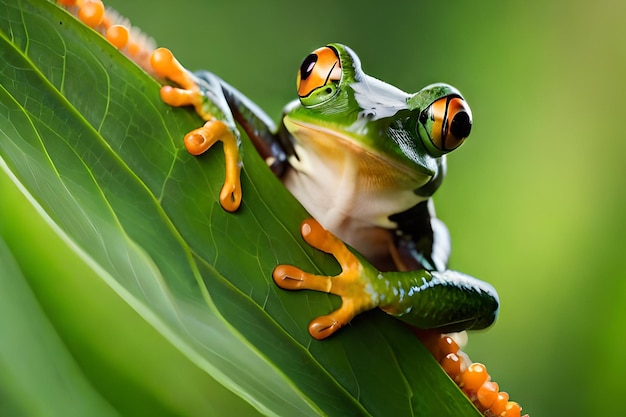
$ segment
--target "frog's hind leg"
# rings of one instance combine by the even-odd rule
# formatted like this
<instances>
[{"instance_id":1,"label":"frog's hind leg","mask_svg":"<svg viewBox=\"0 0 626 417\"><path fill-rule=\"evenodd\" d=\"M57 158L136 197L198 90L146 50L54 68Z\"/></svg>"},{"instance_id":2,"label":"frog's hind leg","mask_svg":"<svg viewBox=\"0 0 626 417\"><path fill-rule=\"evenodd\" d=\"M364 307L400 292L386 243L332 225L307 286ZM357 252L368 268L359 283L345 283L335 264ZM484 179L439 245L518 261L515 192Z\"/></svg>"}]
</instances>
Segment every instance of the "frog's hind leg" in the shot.
<instances>
[{"instance_id":1,"label":"frog's hind leg","mask_svg":"<svg viewBox=\"0 0 626 417\"><path fill-rule=\"evenodd\" d=\"M306 219L301 226L301 233L306 242L312 246L322 251L333 254L342 267L342 272L335 277L310 274L290 265L278 265L273 272L273 279L280 288L294 290L309 289L339 295L343 301L340 308L327 315L318 317L311 321L308 328L311 336L319 340L326 338L346 324L356 315L377 306L377 299L367 290L367 283L362 278L364 271L363 265L360 261L346 246L343 242L326 230L315 219Z\"/></svg>"}]
</instances>

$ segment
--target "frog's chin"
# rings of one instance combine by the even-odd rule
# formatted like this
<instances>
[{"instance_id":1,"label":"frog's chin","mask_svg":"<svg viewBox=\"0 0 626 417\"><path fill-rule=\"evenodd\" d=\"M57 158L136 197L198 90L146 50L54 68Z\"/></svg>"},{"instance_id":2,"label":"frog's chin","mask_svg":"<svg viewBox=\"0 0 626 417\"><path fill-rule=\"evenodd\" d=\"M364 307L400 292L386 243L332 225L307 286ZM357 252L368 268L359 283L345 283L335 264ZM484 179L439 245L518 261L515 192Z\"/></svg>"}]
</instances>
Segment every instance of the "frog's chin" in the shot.
<instances>
[{"instance_id":1,"label":"frog's chin","mask_svg":"<svg viewBox=\"0 0 626 417\"><path fill-rule=\"evenodd\" d=\"M367 147L364 143L348 133L327 127L298 120L285 116L283 122L293 139L294 147L298 150L297 159L294 163L302 170L314 172L319 165L308 164L304 161L311 155L315 155L316 159L320 160L326 165L334 163L337 175L345 171L345 162L355 159L358 163L360 173L377 181L386 183L390 186L414 191L427 183L432 179L434 172L426 167L416 164L406 165L377 150Z\"/></svg>"}]
</instances>

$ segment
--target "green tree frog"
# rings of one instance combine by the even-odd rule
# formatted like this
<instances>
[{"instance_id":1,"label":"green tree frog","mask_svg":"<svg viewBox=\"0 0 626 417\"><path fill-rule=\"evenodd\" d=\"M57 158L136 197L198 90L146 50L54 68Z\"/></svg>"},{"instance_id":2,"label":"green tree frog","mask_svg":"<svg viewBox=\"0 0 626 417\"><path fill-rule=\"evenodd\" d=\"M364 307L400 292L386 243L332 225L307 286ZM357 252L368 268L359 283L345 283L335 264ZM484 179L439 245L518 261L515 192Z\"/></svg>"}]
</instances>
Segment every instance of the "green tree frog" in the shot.
<instances>
[{"instance_id":1,"label":"green tree frog","mask_svg":"<svg viewBox=\"0 0 626 417\"><path fill-rule=\"evenodd\" d=\"M342 266L342 273L334 277L311 275L293 266L278 265L272 276L280 287L288 289L310 289L332 293L342 297L342 306L328 315L314 319L309 326L309 333L318 340L328 337L361 312L377 307L419 328L455 331L487 328L496 318L499 303L496 291L488 284L464 274L446 269L451 245L446 227L434 214L431 197L445 176L445 154L459 147L470 133L472 120L470 108L458 90L446 84L433 84L412 95L365 74L357 56L349 47L339 44L330 44L314 51L305 58L297 73L298 99L286 106L280 127L276 128L269 117L238 91L208 71L186 72L167 50L159 49L153 54L152 65L159 74L179 84L180 88L167 86L161 90L162 100L174 106L193 105L208 123L185 136L185 144L191 153L200 154L218 140L223 140L227 163L226 181L221 194L222 205L228 210L236 210L240 202L239 167L237 122L243 128L272 169L315 220L306 220L302 225L301 234L310 245L334 255Z\"/></svg>"},{"instance_id":2,"label":"green tree frog","mask_svg":"<svg viewBox=\"0 0 626 417\"><path fill-rule=\"evenodd\" d=\"M303 221L301 232L307 242L318 249L333 254L343 268L336 277L312 275L288 264L275 267L273 278L280 287L291 289L311 289L340 295L343 306L327 315L314 319L308 330L317 339L328 337L362 311L377 307L419 328L455 331L488 327L495 320L499 304L496 292L490 285L467 275L447 269L450 246L446 226L434 216L431 197L445 176L445 154L459 147L471 132L472 120L470 108L458 90L446 84L434 84L410 94L365 74L358 57L349 47L335 43L316 49L304 59L297 73L297 100L287 105L278 129L264 112L237 90L209 71L188 72L164 47L151 54L151 66L157 74L176 83L178 87L166 86L161 89L161 99L173 106L193 105L207 123L184 137L185 147L193 154L202 154L218 141L223 142L226 159L226 179L220 195L221 205L228 211L238 210L242 197L239 175L241 167L239 125L243 128L261 155L287 188L314 218ZM120 49L128 40L128 33L119 25L111 24L100 1L77 2L64 0L63 5L79 5L78 16L92 27L105 26L107 38Z\"/></svg>"}]
</instances>

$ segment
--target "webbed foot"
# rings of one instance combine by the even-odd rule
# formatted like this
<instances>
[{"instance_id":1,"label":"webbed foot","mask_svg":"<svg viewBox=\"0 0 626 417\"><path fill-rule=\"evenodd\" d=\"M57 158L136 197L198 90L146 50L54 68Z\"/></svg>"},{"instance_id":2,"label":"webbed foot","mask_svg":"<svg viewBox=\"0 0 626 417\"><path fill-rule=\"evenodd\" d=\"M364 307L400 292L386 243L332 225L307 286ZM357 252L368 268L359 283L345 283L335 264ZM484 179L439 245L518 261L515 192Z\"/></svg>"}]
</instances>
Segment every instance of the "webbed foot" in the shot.
<instances>
[{"instance_id":1,"label":"webbed foot","mask_svg":"<svg viewBox=\"0 0 626 417\"><path fill-rule=\"evenodd\" d=\"M332 254L337 259L343 271L337 276L324 276L311 274L291 265L279 265L274 269L273 278L277 285L283 289L296 290L306 289L320 291L337 295L341 297L342 303L341 307L327 315L318 317L311 321L308 327L309 333L316 339L320 340L329 336L346 324L355 316L360 313L373 308L378 304L374 296L368 292L367 283L362 277L365 272L363 264L346 246L342 241L326 230L315 219L307 219L302 223L301 233L305 241L310 245L322 251Z\"/></svg>"}]
</instances>

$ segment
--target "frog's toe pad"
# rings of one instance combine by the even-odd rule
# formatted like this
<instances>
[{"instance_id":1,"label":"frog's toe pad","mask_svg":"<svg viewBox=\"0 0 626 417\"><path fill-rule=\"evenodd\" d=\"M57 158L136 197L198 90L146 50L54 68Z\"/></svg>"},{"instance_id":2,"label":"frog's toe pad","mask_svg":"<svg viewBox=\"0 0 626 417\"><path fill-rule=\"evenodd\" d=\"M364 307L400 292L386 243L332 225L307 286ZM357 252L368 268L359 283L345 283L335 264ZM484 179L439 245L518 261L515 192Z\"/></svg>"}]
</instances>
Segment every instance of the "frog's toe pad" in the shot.
<instances>
[{"instance_id":1,"label":"frog's toe pad","mask_svg":"<svg viewBox=\"0 0 626 417\"><path fill-rule=\"evenodd\" d=\"M221 190L220 195L220 203L223 208L228 212L232 212L236 211L239 207L241 203L242 198L242 194L241 185L239 181L239 176L235 179L227 179L224 184Z\"/></svg>"},{"instance_id":2,"label":"frog's toe pad","mask_svg":"<svg viewBox=\"0 0 626 417\"><path fill-rule=\"evenodd\" d=\"M197 91L199 89L196 83L188 72L180 63L169 49L165 48L157 48L152 54L150 58L150 63L152 68L159 76L172 81L179 85L183 89Z\"/></svg>"},{"instance_id":3,"label":"frog's toe pad","mask_svg":"<svg viewBox=\"0 0 626 417\"><path fill-rule=\"evenodd\" d=\"M303 221L301 225L301 234L305 241L310 245L318 249L323 251L328 252L328 240L333 237L328 231L324 229L318 221L312 218L308 218Z\"/></svg>"},{"instance_id":4,"label":"frog's toe pad","mask_svg":"<svg viewBox=\"0 0 626 417\"><path fill-rule=\"evenodd\" d=\"M184 143L186 148L189 153L195 156L200 155L207 151L216 141L213 132L209 129L204 128L206 127L201 127L190 132L185 135L184 139Z\"/></svg>"},{"instance_id":5,"label":"frog's toe pad","mask_svg":"<svg viewBox=\"0 0 626 417\"><path fill-rule=\"evenodd\" d=\"M290 265L278 265L273 272L273 278L276 284L281 288L288 290L297 290L302 289L303 283L302 275L304 272L297 268Z\"/></svg>"},{"instance_id":6,"label":"frog's toe pad","mask_svg":"<svg viewBox=\"0 0 626 417\"><path fill-rule=\"evenodd\" d=\"M340 328L344 324L339 322L330 316L321 316L311 321L308 327L308 331L313 338L320 340L327 338Z\"/></svg>"},{"instance_id":7,"label":"frog's toe pad","mask_svg":"<svg viewBox=\"0 0 626 417\"><path fill-rule=\"evenodd\" d=\"M169 49L165 48L157 48L152 54L150 60L151 65L157 74L165 78L170 78L171 75L177 74L182 71L182 69L179 63L174 57L173 53Z\"/></svg>"}]
</instances>

